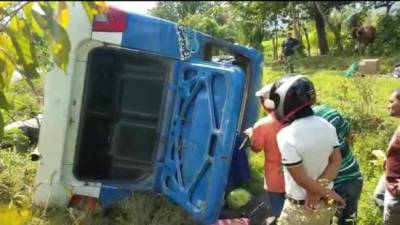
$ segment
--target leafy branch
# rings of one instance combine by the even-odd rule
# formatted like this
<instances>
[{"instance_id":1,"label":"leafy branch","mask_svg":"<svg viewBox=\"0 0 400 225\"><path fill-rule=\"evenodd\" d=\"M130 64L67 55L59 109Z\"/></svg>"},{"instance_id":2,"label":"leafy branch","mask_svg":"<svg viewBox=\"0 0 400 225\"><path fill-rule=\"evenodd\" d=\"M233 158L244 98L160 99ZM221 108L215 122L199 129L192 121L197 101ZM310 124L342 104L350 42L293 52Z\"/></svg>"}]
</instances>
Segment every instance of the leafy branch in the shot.
<instances>
[{"instance_id":1,"label":"leafy branch","mask_svg":"<svg viewBox=\"0 0 400 225\"><path fill-rule=\"evenodd\" d=\"M24 3L23 3L13 11L12 11L10 15L5 16L5 17L9 17L9 19L3 24L1 25L4 27L6 27L9 23L14 17L15 16L27 5L31 3L32 2L26 2Z\"/></svg>"}]
</instances>

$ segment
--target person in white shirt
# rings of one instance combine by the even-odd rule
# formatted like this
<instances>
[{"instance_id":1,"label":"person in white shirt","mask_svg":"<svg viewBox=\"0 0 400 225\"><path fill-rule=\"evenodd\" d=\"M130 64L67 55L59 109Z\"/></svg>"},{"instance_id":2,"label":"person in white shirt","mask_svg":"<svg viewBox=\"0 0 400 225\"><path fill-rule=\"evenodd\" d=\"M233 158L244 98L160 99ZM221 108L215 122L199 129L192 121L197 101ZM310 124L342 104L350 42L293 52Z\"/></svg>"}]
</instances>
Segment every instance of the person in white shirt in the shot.
<instances>
[{"instance_id":1,"label":"person in white shirt","mask_svg":"<svg viewBox=\"0 0 400 225\"><path fill-rule=\"evenodd\" d=\"M339 144L335 128L327 121L317 116L314 116L311 106L316 100L316 95L314 87L311 81L304 76L297 75L297 76L284 77L273 85L270 96L275 106L275 114L277 119L286 126L278 133L277 138L279 148L281 152L284 171L286 198L283 210L278 220L278 225L329 225L334 215L337 206L342 207L345 203L343 199L333 190L333 180L336 176L341 164L341 156L339 148Z\"/></svg>"}]
</instances>

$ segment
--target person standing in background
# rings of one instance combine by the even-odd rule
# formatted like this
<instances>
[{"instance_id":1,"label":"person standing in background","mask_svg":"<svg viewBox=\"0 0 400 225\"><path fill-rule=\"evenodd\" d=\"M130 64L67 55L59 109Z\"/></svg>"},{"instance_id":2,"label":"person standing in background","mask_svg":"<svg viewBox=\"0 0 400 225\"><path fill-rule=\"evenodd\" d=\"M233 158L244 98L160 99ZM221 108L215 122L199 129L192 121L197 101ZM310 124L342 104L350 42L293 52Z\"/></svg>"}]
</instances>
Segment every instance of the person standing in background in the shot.
<instances>
[{"instance_id":1,"label":"person standing in background","mask_svg":"<svg viewBox=\"0 0 400 225\"><path fill-rule=\"evenodd\" d=\"M299 46L300 48L300 44L298 40L292 37L292 33L290 32L289 31L287 37L285 40L282 44L282 53L285 60L285 62L287 66L287 72L290 74L294 73L294 67L293 63L295 54L295 51Z\"/></svg>"},{"instance_id":2,"label":"person standing in background","mask_svg":"<svg viewBox=\"0 0 400 225\"><path fill-rule=\"evenodd\" d=\"M358 162L351 151L352 143L351 125L349 121L345 120L339 112L331 107L324 105L319 105L314 107L313 108L314 114L324 119L334 126L339 140L340 149L342 160L341 166L337 175L334 181L334 189L346 202L345 208L338 210L338 225L352 225L356 224L358 204L362 189L363 184L363 180Z\"/></svg>"}]
</instances>

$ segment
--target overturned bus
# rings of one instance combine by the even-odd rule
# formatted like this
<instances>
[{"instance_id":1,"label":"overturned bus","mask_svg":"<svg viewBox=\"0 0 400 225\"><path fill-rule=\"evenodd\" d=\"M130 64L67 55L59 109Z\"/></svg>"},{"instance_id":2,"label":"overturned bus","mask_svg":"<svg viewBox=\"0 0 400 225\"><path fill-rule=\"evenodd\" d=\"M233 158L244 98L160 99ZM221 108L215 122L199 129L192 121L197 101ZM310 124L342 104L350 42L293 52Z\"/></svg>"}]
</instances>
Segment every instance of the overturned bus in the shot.
<instances>
[{"instance_id":1,"label":"overturned bus","mask_svg":"<svg viewBox=\"0 0 400 225\"><path fill-rule=\"evenodd\" d=\"M159 18L130 13L114 8L96 17L93 23L89 22L80 4L69 4L71 19L68 29L71 43L70 61L66 75L57 67L46 76L44 109L38 147L42 154L35 181L36 186L34 200L36 205L68 205L74 197L90 197L105 205L121 200L137 190L149 190L162 194L183 208L194 218L204 224L213 223L218 217L222 204L233 152L243 140L242 131L253 124L258 116L258 102L254 95L261 81L262 55L256 50L227 42ZM221 52L229 56L228 64L218 56Z\"/></svg>"}]
</instances>

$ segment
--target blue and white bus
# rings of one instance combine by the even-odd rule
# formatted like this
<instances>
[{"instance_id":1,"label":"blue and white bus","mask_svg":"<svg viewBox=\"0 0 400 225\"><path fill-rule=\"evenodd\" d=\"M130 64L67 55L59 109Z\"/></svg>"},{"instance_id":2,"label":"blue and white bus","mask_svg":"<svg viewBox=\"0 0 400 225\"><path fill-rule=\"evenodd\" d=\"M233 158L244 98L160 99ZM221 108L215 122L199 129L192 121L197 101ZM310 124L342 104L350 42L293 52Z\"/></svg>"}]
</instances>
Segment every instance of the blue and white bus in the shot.
<instances>
[{"instance_id":1,"label":"blue and white bus","mask_svg":"<svg viewBox=\"0 0 400 225\"><path fill-rule=\"evenodd\" d=\"M136 190L148 190L161 193L180 206L201 223L210 224L217 219L223 203L224 193L233 153L243 138L242 131L253 124L258 117L259 103L254 94L260 85L262 70L262 55L254 49L230 43L159 18L129 13L110 7L106 13L97 16L91 24L80 4L69 4L71 22L67 30L70 36L71 45L70 60L66 74L57 67L46 76L43 119L38 146L42 154L35 181L36 186L34 200L36 205L55 205L66 206L75 198L93 198L104 205L121 200ZM229 56L230 60L220 60L219 51Z\"/></svg>"}]
</instances>

